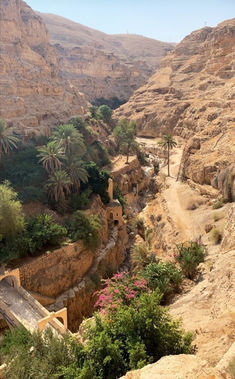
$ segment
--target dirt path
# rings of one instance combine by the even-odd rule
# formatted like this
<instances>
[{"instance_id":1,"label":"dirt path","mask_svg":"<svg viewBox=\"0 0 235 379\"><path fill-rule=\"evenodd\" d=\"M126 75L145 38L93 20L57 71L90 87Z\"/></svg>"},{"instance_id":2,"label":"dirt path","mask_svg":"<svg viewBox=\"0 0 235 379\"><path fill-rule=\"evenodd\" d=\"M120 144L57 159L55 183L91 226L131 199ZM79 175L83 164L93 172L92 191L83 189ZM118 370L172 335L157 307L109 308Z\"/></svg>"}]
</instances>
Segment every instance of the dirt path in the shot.
<instances>
[{"instance_id":1,"label":"dirt path","mask_svg":"<svg viewBox=\"0 0 235 379\"><path fill-rule=\"evenodd\" d=\"M171 154L170 161L170 171L171 177L167 177L166 180L167 189L164 190L161 195L165 205L169 217L171 218L172 222L179 233L181 234L182 240L194 240L203 234L202 220L197 211L186 209L191 207L197 202L198 194L190 188L187 184L177 181L177 177L180 165L181 158L183 150L183 146L175 148ZM167 165L160 171L167 176Z\"/></svg>"}]
</instances>

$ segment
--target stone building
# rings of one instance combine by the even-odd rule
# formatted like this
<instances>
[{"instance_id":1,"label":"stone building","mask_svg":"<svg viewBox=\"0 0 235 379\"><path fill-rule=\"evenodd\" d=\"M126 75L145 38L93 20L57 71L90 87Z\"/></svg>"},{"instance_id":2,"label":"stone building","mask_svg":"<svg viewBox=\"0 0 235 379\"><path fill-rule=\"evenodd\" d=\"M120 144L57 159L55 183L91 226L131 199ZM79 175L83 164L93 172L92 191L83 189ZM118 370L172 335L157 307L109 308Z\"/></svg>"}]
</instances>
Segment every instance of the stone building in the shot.
<instances>
[{"instance_id":1,"label":"stone building","mask_svg":"<svg viewBox=\"0 0 235 379\"><path fill-rule=\"evenodd\" d=\"M110 177L109 179L109 182L108 193L110 200L110 201L106 206L107 216L108 222L114 222L114 225L119 225L119 226L123 224L122 209L122 207L118 199L113 199L113 181Z\"/></svg>"}]
</instances>

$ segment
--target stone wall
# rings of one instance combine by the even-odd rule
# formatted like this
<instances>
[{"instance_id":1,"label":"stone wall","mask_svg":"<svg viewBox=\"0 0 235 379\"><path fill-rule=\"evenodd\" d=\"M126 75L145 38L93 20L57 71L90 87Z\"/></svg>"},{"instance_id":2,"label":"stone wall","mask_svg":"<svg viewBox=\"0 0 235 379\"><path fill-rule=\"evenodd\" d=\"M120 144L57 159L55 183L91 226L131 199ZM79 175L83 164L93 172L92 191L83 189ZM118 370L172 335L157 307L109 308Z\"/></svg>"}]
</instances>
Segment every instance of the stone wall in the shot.
<instances>
[{"instance_id":1,"label":"stone wall","mask_svg":"<svg viewBox=\"0 0 235 379\"><path fill-rule=\"evenodd\" d=\"M40 294L41 295L54 298L64 291L73 286L77 281L83 277L92 265L94 258L94 253L89 250L85 249L82 243L78 242L79 243L72 243L57 250L49 252L39 257L34 259L30 262L25 264L20 267L20 271L21 285L28 291L32 291Z\"/></svg>"}]
</instances>

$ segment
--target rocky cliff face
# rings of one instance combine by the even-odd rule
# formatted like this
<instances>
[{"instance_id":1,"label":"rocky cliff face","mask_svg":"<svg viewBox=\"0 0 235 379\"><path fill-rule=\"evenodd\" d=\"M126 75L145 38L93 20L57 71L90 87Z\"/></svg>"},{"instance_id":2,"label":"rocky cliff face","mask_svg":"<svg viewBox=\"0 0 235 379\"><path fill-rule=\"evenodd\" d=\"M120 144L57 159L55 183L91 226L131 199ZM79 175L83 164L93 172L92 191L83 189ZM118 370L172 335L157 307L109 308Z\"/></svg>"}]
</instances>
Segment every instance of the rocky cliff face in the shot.
<instances>
[{"instance_id":1,"label":"rocky cliff face","mask_svg":"<svg viewBox=\"0 0 235 379\"><path fill-rule=\"evenodd\" d=\"M33 12L31 8L24 2L20 0L1 0L0 9L0 117L13 124L19 130L22 128L26 134L62 121L78 113L82 114L87 106L87 102L82 94L69 83L60 77L58 66L58 58L56 53L56 49L49 44L49 39L47 30L41 18Z\"/></svg>"},{"instance_id":2,"label":"rocky cliff face","mask_svg":"<svg viewBox=\"0 0 235 379\"><path fill-rule=\"evenodd\" d=\"M158 136L168 132L187 138L194 136L187 144L182 163L183 176L202 183L218 185L216 181L217 174L233 162L235 157L235 75L234 47L235 43L235 18L224 22L213 28L207 27L194 32L188 36L170 53L162 60L160 70L150 78L147 84L137 90L127 103L120 107L114 115L118 118L128 118L136 121L139 135L152 136Z\"/></svg>"},{"instance_id":3,"label":"rocky cliff face","mask_svg":"<svg viewBox=\"0 0 235 379\"><path fill-rule=\"evenodd\" d=\"M136 35L108 35L55 15L40 13L49 31L51 41L55 46L60 59L58 64L63 77L70 80L87 95L87 98L91 101L101 98L109 99L115 97L122 101L127 101L133 91L143 84L159 66L160 59L176 45L172 43L167 43Z\"/></svg>"}]
</instances>

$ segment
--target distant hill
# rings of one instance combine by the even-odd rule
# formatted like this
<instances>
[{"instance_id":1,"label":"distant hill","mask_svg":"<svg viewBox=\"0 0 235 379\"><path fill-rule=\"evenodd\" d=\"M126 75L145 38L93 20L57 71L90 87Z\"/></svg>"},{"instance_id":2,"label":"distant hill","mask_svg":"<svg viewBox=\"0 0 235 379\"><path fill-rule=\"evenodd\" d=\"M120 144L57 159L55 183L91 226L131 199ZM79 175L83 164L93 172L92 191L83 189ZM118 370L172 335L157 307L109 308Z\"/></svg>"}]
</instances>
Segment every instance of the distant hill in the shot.
<instances>
[{"instance_id":1,"label":"distant hill","mask_svg":"<svg viewBox=\"0 0 235 379\"><path fill-rule=\"evenodd\" d=\"M60 69L63 76L68 79L75 81L77 86L86 94L89 100L94 100L102 97L106 99L116 97L120 100L125 101L129 98L133 91L143 84L159 67L160 59L175 47L174 43L163 42L137 35L129 34L113 35L109 35L56 15L40 13L38 13L43 20L49 32L50 42L56 46L60 59Z\"/></svg>"}]
</instances>

